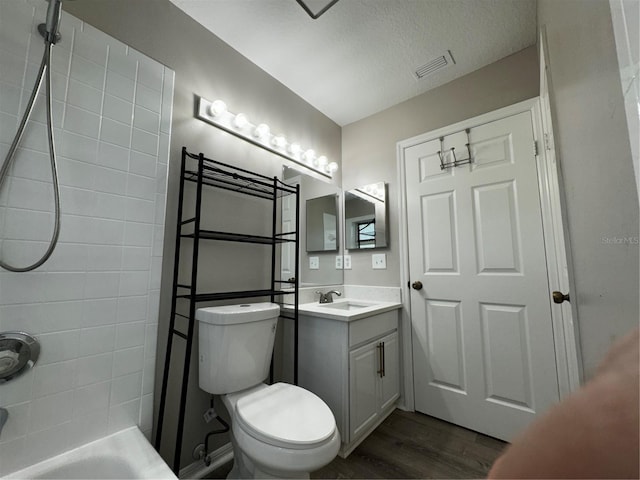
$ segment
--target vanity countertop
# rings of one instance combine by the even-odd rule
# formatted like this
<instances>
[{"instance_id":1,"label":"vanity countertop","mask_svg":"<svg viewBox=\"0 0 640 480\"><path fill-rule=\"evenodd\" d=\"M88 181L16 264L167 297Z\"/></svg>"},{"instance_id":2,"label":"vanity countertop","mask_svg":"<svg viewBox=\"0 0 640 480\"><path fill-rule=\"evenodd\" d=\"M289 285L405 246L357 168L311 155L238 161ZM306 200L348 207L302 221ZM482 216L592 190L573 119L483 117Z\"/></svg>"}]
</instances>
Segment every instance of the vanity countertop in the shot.
<instances>
[{"instance_id":1,"label":"vanity countertop","mask_svg":"<svg viewBox=\"0 0 640 480\"><path fill-rule=\"evenodd\" d=\"M343 298L330 303L321 304L317 302L306 303L299 305L299 314L309 316L318 317L341 321L348 322L364 318L381 313L402 308L402 304L398 302L382 302L347 298ZM290 308L283 307L284 310L290 310Z\"/></svg>"}]
</instances>

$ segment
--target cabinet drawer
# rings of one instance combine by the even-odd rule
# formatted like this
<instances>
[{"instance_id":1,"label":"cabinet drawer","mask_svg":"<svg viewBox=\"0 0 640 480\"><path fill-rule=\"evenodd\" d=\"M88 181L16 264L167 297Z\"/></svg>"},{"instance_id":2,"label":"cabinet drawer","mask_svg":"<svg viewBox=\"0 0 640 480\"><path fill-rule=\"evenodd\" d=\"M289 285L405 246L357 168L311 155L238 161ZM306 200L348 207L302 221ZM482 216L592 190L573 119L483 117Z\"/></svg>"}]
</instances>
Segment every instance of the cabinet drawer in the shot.
<instances>
[{"instance_id":1,"label":"cabinet drawer","mask_svg":"<svg viewBox=\"0 0 640 480\"><path fill-rule=\"evenodd\" d=\"M397 329L398 323L398 310L394 310L354 321L349 323L349 349L366 342L373 340L393 330Z\"/></svg>"}]
</instances>

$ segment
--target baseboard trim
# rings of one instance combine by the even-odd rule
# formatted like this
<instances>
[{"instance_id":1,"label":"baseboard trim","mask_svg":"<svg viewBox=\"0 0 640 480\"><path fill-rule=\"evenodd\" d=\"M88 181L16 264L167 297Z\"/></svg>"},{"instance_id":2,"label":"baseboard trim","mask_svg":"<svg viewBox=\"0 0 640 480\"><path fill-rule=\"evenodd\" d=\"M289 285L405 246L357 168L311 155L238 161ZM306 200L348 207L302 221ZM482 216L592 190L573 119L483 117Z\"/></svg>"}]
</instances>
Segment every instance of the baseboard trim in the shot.
<instances>
[{"instance_id":1,"label":"baseboard trim","mask_svg":"<svg viewBox=\"0 0 640 480\"><path fill-rule=\"evenodd\" d=\"M208 466L201 460L196 461L180 470L179 475L179 479L201 479L216 469L233 459L233 450L230 442L210 453L208 457L211 461L210 465Z\"/></svg>"}]
</instances>

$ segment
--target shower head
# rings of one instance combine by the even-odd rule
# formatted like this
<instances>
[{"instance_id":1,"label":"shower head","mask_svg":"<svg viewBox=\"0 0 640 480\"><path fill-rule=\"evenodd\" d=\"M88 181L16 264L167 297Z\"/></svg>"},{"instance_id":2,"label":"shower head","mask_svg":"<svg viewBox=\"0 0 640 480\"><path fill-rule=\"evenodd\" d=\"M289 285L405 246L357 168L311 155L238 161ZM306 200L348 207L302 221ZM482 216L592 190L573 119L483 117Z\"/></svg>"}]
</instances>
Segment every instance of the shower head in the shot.
<instances>
[{"instance_id":1,"label":"shower head","mask_svg":"<svg viewBox=\"0 0 640 480\"><path fill-rule=\"evenodd\" d=\"M47 11L46 22L46 31L51 35L55 35L57 32L58 24L60 16L60 12L62 4L62 0L49 0L49 6Z\"/></svg>"},{"instance_id":2,"label":"shower head","mask_svg":"<svg viewBox=\"0 0 640 480\"><path fill-rule=\"evenodd\" d=\"M61 36L58 32L58 27L61 14L62 0L48 0L49 4L46 16L46 22L38 25L38 32L44 37L45 41L55 45L61 38Z\"/></svg>"}]
</instances>

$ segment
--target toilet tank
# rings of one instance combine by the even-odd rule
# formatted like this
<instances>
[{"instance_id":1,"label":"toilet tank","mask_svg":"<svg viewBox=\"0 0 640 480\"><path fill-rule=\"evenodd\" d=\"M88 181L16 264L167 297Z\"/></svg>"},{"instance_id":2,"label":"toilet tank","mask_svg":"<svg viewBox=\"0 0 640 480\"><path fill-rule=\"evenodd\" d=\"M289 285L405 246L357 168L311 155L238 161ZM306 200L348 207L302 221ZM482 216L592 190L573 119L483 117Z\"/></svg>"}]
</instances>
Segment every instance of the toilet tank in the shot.
<instances>
[{"instance_id":1,"label":"toilet tank","mask_svg":"<svg viewBox=\"0 0 640 480\"><path fill-rule=\"evenodd\" d=\"M266 302L203 308L196 310L196 318L199 322L199 387L210 394L223 394L235 392L254 386L264 381L268 375L273 349L277 323L280 307L275 304Z\"/></svg>"}]
</instances>

